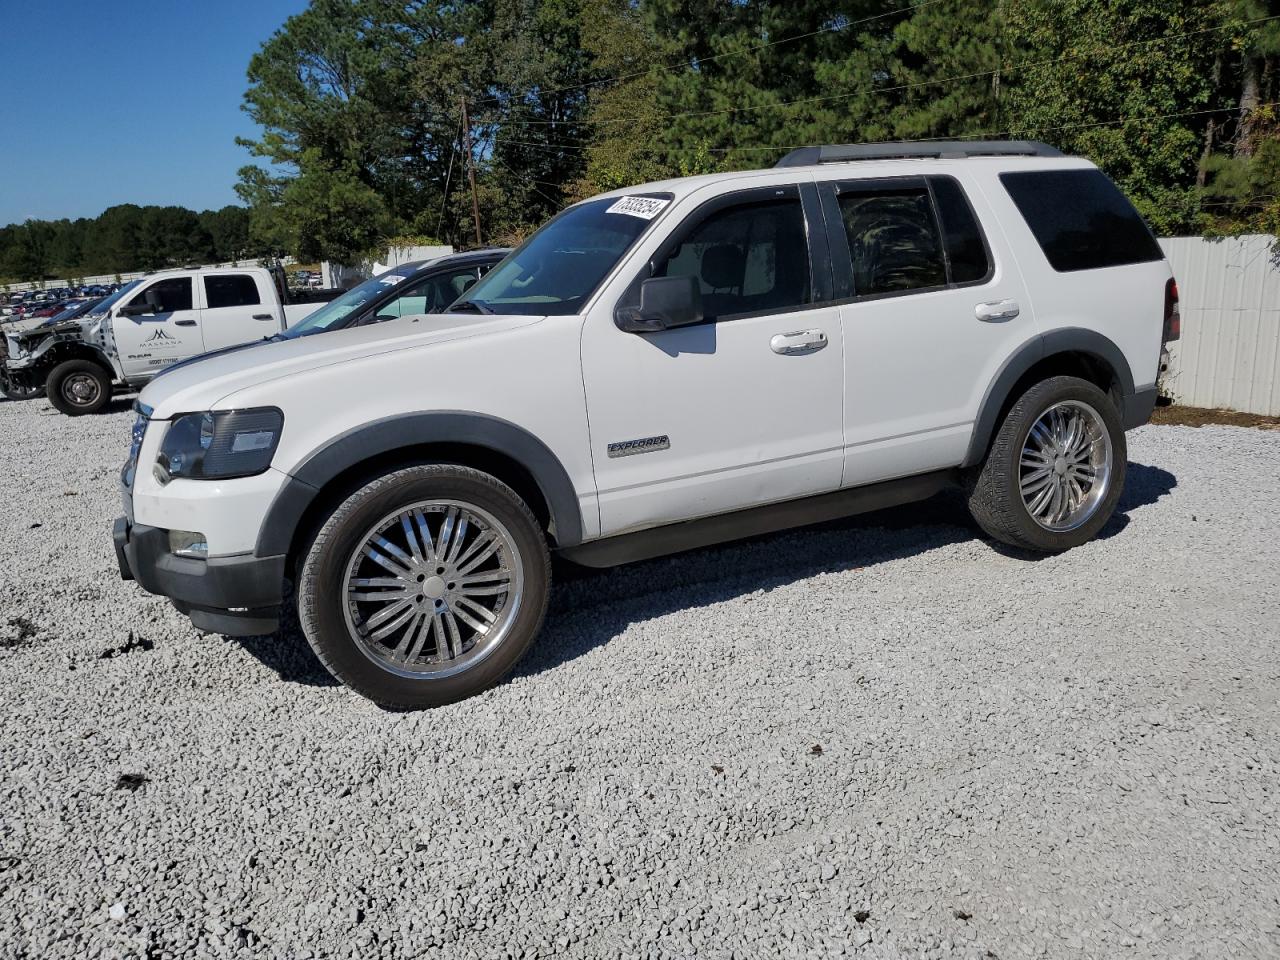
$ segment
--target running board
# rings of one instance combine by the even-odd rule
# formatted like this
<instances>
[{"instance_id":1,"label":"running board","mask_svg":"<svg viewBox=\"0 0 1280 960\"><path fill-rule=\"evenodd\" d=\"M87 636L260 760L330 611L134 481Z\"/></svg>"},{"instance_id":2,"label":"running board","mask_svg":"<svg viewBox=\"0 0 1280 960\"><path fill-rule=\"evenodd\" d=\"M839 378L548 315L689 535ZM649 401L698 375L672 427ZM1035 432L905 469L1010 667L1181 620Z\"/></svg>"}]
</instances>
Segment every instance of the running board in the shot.
<instances>
[{"instance_id":1,"label":"running board","mask_svg":"<svg viewBox=\"0 0 1280 960\"><path fill-rule=\"evenodd\" d=\"M715 516L670 524L592 541L559 551L567 560L589 567L605 568L860 514L926 499L958 481L958 471L943 470L838 491L796 500L781 502Z\"/></svg>"}]
</instances>

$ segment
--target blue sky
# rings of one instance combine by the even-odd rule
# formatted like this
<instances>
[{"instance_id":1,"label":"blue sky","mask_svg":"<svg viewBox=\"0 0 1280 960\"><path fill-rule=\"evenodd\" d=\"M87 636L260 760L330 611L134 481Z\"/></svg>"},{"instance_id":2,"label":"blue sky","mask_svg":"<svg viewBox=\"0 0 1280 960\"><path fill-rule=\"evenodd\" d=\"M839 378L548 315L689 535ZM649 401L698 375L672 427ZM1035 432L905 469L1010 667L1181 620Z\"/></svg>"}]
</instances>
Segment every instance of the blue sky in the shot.
<instances>
[{"instance_id":1,"label":"blue sky","mask_svg":"<svg viewBox=\"0 0 1280 960\"><path fill-rule=\"evenodd\" d=\"M306 0L0 0L0 179L0 225L30 218L92 217L118 202L177 204L199 210L237 202L233 189L237 169L252 158L234 142L236 135L255 136L256 128L240 108L249 58L289 16L306 8Z\"/></svg>"}]
</instances>

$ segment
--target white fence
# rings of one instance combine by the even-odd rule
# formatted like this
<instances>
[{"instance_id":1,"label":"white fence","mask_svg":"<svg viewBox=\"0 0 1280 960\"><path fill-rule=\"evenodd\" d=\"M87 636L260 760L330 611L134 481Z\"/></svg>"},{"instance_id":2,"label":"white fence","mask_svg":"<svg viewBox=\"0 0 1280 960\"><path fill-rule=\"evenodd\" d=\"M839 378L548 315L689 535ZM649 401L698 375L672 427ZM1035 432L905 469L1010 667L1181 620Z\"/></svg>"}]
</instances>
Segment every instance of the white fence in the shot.
<instances>
[{"instance_id":1,"label":"white fence","mask_svg":"<svg viewBox=\"0 0 1280 960\"><path fill-rule=\"evenodd\" d=\"M1253 235L1227 239L1177 238L1160 240L1179 284L1182 339L1172 346L1166 393L1179 403L1198 407L1223 408L1264 415L1280 416L1280 268L1272 261L1272 246L1276 238L1269 235Z\"/></svg>"}]
</instances>

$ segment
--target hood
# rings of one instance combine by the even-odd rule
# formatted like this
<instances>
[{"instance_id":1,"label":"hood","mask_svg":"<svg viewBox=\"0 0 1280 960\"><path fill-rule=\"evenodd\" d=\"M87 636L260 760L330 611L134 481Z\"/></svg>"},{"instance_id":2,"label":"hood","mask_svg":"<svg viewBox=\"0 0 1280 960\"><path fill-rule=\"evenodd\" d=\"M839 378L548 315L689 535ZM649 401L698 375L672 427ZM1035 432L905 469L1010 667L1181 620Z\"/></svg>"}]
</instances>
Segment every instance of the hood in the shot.
<instances>
[{"instance_id":1,"label":"hood","mask_svg":"<svg viewBox=\"0 0 1280 960\"><path fill-rule=\"evenodd\" d=\"M346 363L398 351L426 349L437 343L495 334L540 322L543 316L507 315L436 314L405 318L372 326L348 328L292 339L259 341L248 345L202 356L170 368L145 387L138 401L152 409L154 419L167 419L176 414L217 408L220 401L236 391L334 364ZM359 370L352 370L353 382L359 382Z\"/></svg>"}]
</instances>

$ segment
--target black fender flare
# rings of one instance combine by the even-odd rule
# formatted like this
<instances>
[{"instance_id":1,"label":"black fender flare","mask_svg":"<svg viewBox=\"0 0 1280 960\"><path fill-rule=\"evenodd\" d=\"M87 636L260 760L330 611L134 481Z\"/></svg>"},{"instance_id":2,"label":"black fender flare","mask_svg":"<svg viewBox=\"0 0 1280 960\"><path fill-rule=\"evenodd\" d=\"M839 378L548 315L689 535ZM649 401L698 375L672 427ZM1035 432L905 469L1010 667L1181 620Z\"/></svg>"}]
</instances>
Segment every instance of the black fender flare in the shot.
<instances>
[{"instance_id":1,"label":"black fender flare","mask_svg":"<svg viewBox=\"0 0 1280 960\"><path fill-rule=\"evenodd\" d=\"M1123 352L1113 341L1096 331L1073 327L1053 330L1032 339L1019 348L1004 364L989 385L980 406L962 467L974 466L983 460L996 428L1001 411L1018 381L1037 363L1044 359L1060 353L1083 353L1103 362L1115 372L1121 394L1121 417L1125 419L1124 406L1130 403L1136 391L1130 366Z\"/></svg>"},{"instance_id":2,"label":"black fender flare","mask_svg":"<svg viewBox=\"0 0 1280 960\"><path fill-rule=\"evenodd\" d=\"M323 488L331 481L353 467L381 455L436 443L462 444L486 448L516 461L532 476L549 508L558 547L573 546L583 541L583 526L578 497L566 470L545 444L527 431L507 421L487 415L462 411L440 411L387 417L353 429L333 439L306 456L290 473L290 478L274 498L261 527L255 549L258 557L276 556L288 553L303 517Z\"/></svg>"}]
</instances>

